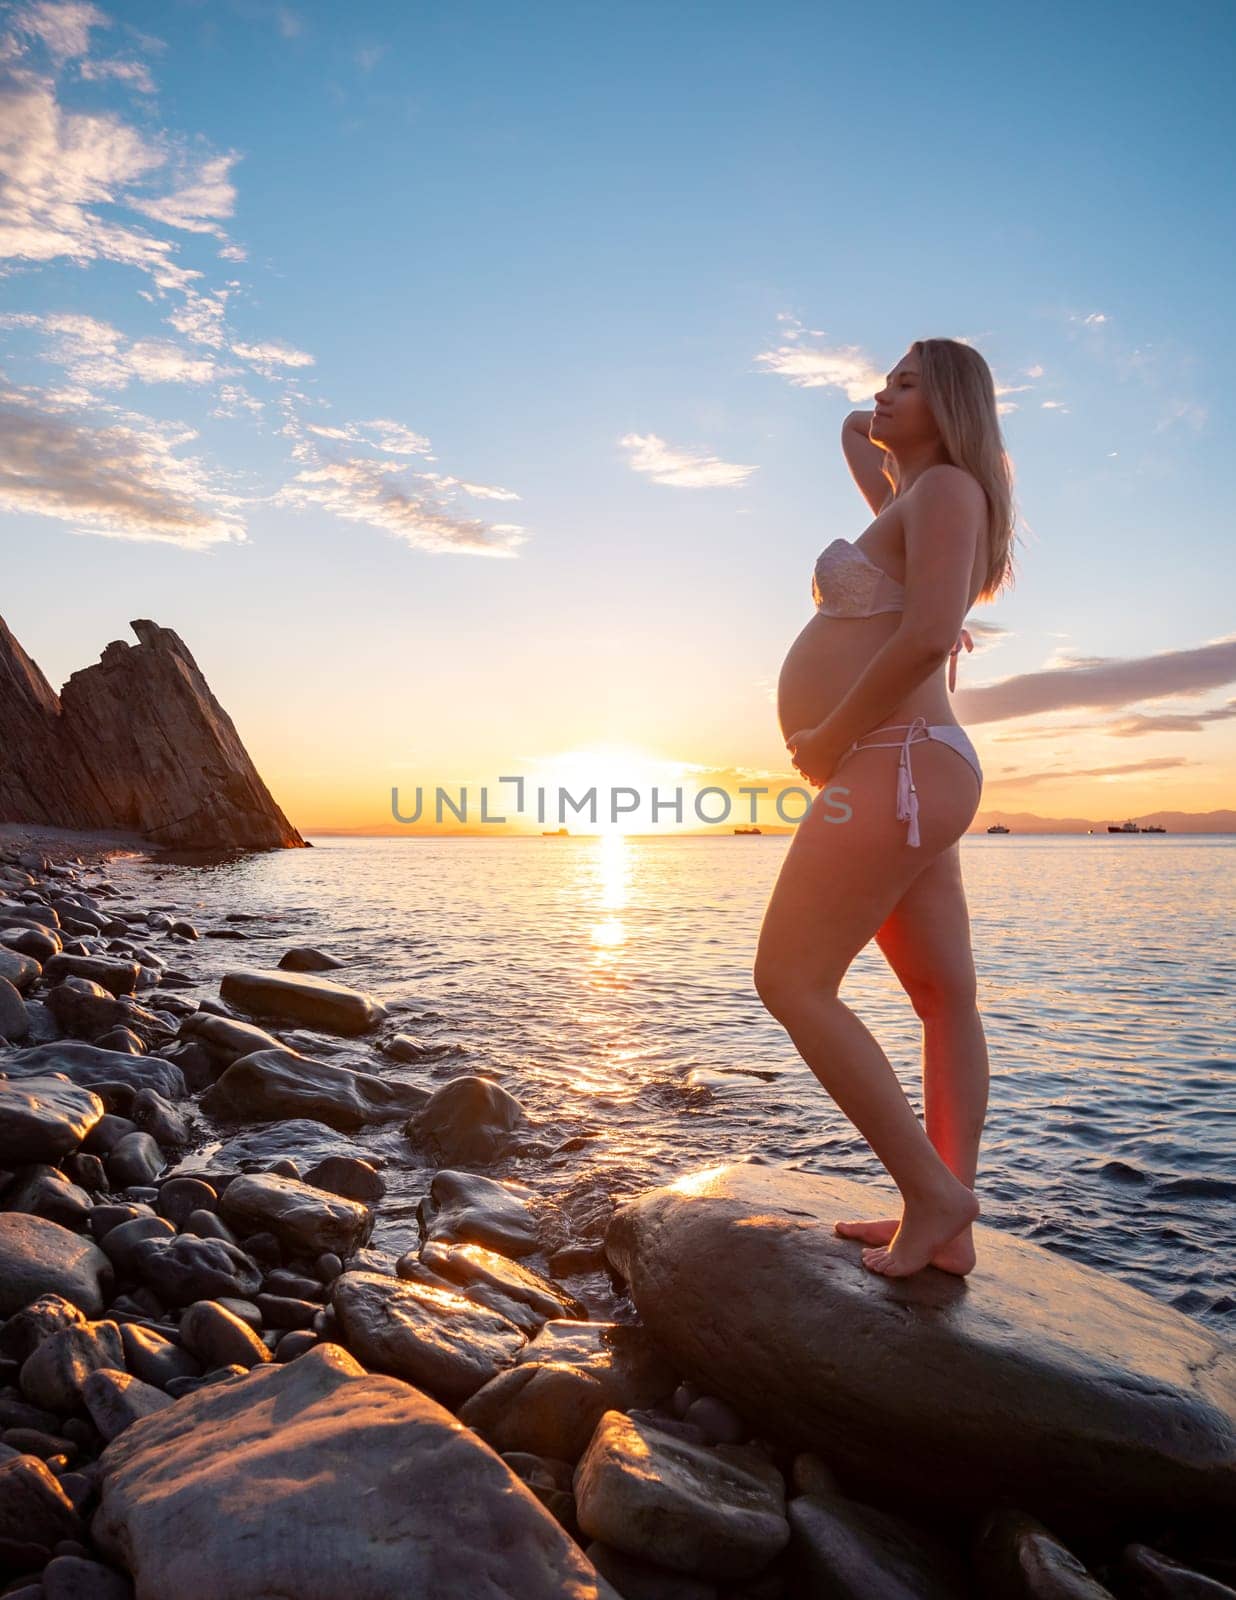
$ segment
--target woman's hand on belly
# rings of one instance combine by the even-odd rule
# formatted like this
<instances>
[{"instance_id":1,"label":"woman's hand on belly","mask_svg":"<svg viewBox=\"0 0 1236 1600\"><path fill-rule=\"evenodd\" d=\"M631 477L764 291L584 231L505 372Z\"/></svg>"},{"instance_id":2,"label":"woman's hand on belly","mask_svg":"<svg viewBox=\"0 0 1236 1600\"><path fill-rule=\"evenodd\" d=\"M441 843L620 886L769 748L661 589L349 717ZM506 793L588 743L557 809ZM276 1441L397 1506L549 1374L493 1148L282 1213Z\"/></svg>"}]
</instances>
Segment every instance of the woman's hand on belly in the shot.
<instances>
[{"instance_id":1,"label":"woman's hand on belly","mask_svg":"<svg viewBox=\"0 0 1236 1600\"><path fill-rule=\"evenodd\" d=\"M814 786L822 788L839 765L849 746L839 744L829 730L826 722L815 727L800 730L789 737L787 747L791 752L795 769Z\"/></svg>"}]
</instances>

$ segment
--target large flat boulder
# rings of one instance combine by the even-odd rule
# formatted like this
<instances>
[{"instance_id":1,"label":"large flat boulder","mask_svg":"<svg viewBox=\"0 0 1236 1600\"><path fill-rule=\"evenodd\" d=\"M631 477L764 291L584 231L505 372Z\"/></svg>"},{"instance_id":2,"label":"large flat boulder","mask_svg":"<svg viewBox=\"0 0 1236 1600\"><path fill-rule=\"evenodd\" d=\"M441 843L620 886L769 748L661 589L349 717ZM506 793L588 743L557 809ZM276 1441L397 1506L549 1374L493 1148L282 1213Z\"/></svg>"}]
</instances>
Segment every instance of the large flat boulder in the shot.
<instances>
[{"instance_id":1,"label":"large flat boulder","mask_svg":"<svg viewBox=\"0 0 1236 1600\"><path fill-rule=\"evenodd\" d=\"M428 1090L379 1078L280 1048L258 1050L231 1063L207 1092L202 1104L213 1114L253 1120L273 1120L285 1118L315 1119L347 1132L374 1123L403 1119L428 1097Z\"/></svg>"},{"instance_id":2,"label":"large flat boulder","mask_svg":"<svg viewBox=\"0 0 1236 1600\"><path fill-rule=\"evenodd\" d=\"M295 1595L298 1600L387 1600L396 1595L434 1596L434 1600L621 1600L566 1532L496 1454L429 1397L393 1377L371 1376L338 1346L324 1345L287 1364L263 1366L247 1376L200 1390L165 1410L131 1423L101 1457L102 1499L91 1530L101 1547L131 1570L139 1596L192 1596L194 1600L266 1600L275 1595Z\"/></svg>"},{"instance_id":3,"label":"large flat boulder","mask_svg":"<svg viewBox=\"0 0 1236 1600\"><path fill-rule=\"evenodd\" d=\"M835 1219L889 1215L887 1195L853 1181L760 1164L740 1163L698 1171L626 1203L611 1218L605 1253L625 1279L649 1333L696 1383L728 1400L763 1430L819 1454L844 1477L846 1492L978 1510L1004 1499L1063 1531L1114 1512L1216 1519L1236 1512L1236 1351L1211 1330L1126 1284L989 1227L976 1228L979 1268L965 1280L930 1267L908 1279L892 1280L863 1269L860 1246L833 1233Z\"/></svg>"},{"instance_id":4,"label":"large flat boulder","mask_svg":"<svg viewBox=\"0 0 1236 1600\"><path fill-rule=\"evenodd\" d=\"M251 1014L302 1024L308 1027L346 1035L359 1034L375 1028L385 1016L385 1007L368 994L322 978L279 970L240 969L225 973L220 986L220 999Z\"/></svg>"}]
</instances>

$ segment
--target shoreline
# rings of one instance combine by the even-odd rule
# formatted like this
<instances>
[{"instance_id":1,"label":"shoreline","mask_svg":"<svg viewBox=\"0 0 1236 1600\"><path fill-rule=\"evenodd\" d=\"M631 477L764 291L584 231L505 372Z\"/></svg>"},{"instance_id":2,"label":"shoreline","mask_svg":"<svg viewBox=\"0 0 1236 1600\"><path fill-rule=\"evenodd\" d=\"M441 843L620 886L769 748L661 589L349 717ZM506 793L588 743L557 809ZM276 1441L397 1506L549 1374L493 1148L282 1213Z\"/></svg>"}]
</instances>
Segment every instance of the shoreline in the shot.
<instances>
[{"instance_id":1,"label":"shoreline","mask_svg":"<svg viewBox=\"0 0 1236 1600\"><path fill-rule=\"evenodd\" d=\"M0 829L0 963L8 955L31 1034L0 1051L0 1128L12 1177L0 1200L0 1540L7 1538L6 1493L40 1497L46 1520L24 1534L31 1600L57 1560L76 1560L152 1596L294 1592L322 1600L313 1530L334 1519L333 1569L375 1571L399 1549L427 1592L463 1594L497 1569L519 1600L636 1600L678 1582L698 1600L794 1600L842 1547L858 1553L855 1596L879 1593L891 1563L908 1561L920 1594L961 1597L1026 1548L1067 1568L1076 1554L1113 1582L1129 1564L1187 1559L1216 1581L1235 1576L1188 1504L1224 1504L1216 1464L1225 1448L1236 1475L1236 1428L1198 1376L1233 1358L1213 1332L1129 1287L1020 1241L986 1279L873 1280L830 1227L829 1180L756 1161L689 1175L620 1207L599 1246L578 1239L549 1249L545 1214L524 1185L487 1176L495 1159L522 1151L522 1106L494 1080L435 1065L375 1002L302 945L294 965L257 943L218 986L179 970L198 938L233 937L254 914L239 907L191 925L182 904L149 905L99 872L115 857L161 858L139 835L3 825ZM858 1307L885 1319L850 1366L880 1379L860 1410L888 1403L880 1426L919 1441L937 1466L957 1372L981 1378L998 1348L1007 1365L998 1384L962 1384L993 1451L1010 1424L1009 1394L1033 1412L1046 1377L1065 1383L1060 1464L1017 1480L1018 1504L1051 1521L1000 1514L983 1477L923 1519L889 1470L846 1456L842 1374ZM431 1157L415 1246L396 1259L369 1244L387 1183L347 1134L386 1121ZM1107 1462L1103 1497L1083 1487L1080 1522L1050 1496L1099 1450ZM588 1279L603 1271L636 1320L604 1321L588 1309ZM302 1029L357 1042L371 1052L372 1074L336 1064ZM321 1436L299 1456L299 1422L313 1416L340 1464L326 1494L317 1483ZM275 1135L290 1120L319 1129L312 1156L278 1155ZM786 1381L807 1385L816 1421L802 1434L796 1392L770 1405ZM473 1502L499 1532L458 1537ZM521 1539L546 1552L535 1579L521 1564ZM272 1532L291 1520L303 1534L303 1558ZM1179 1461L1181 1407L1199 1459ZM178 1519L211 1532L182 1553ZM813 1372L810 1350L830 1336L842 1342ZM696 1228L704 1233L667 1246L665 1226ZM190 1175L184 1162L213 1143L217 1152ZM1070 1292L1094 1311L1068 1324ZM1050 1273L1055 1293L1035 1295L1034 1272ZM45 954L14 962L12 938ZM727 1176L736 1189L720 1203L707 1194ZM922 1338L948 1359L923 1367ZM179 1484L172 1504L162 1485L171 1461ZM55 870L12 866L27 851ZM249 1157L222 1150L253 1136ZM1036 1306L1058 1307L1063 1333Z\"/></svg>"}]
</instances>

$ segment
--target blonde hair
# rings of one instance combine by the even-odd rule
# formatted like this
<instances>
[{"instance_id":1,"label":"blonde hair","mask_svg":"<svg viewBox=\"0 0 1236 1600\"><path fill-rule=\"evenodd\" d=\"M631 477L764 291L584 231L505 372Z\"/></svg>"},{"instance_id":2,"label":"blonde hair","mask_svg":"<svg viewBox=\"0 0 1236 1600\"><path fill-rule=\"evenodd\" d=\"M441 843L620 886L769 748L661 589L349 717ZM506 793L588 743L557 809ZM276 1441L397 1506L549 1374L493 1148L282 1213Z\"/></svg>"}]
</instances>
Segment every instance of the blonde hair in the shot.
<instances>
[{"instance_id":1,"label":"blonde hair","mask_svg":"<svg viewBox=\"0 0 1236 1600\"><path fill-rule=\"evenodd\" d=\"M1014 469L1005 447L999 421L994 380L986 360L975 348L954 339L937 338L914 341L909 350L919 357L923 395L937 427L950 462L970 472L984 490L988 504L988 571L976 601L990 601L1015 581L1012 546L1015 538ZM895 493L899 492L899 474L895 458L887 448L883 453L882 468Z\"/></svg>"}]
</instances>

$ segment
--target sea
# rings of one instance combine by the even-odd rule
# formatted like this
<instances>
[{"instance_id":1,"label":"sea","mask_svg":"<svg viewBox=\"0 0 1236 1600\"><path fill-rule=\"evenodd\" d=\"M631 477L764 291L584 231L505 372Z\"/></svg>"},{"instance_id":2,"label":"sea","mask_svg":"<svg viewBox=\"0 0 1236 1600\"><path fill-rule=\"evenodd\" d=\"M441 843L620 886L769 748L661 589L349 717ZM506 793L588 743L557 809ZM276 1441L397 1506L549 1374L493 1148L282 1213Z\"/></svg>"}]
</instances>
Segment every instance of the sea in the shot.
<instances>
[{"instance_id":1,"label":"sea","mask_svg":"<svg viewBox=\"0 0 1236 1600\"><path fill-rule=\"evenodd\" d=\"M750 1157L808 1172L836 1172L889 1185L882 1167L759 1001L751 974L759 927L790 836L615 836L542 838L312 837L313 849L258 853L203 866L118 857L105 875L137 905L173 907L199 928L240 928L244 942L207 938L173 949L172 960L210 995L230 968L273 967L289 944L315 946L345 963L326 976L370 992L390 1008L390 1023L427 1051L412 1067L388 1060L370 1040L279 1030L307 1053L433 1088L464 1072L496 1079L524 1105L534 1132L525 1151L487 1169L551 1218L558 1243L598 1240L615 1204L689 1172ZM1236 1311L1232 1240L1236 1232L1236 965L1232 918L1236 836L982 835L965 835L960 845L991 1070L990 1108L977 1189L986 1223L1130 1283L1206 1323L1232 1328ZM840 994L879 1040L919 1112L921 1027L903 992L874 942L852 964ZM381 1163L389 1186L373 1243L394 1254L417 1244L417 1214L433 1174L394 1124L328 1141ZM249 1140L250 1150L316 1157L322 1133L299 1124ZM211 1137L190 1160L208 1166L224 1148L236 1130L206 1129Z\"/></svg>"}]
</instances>

